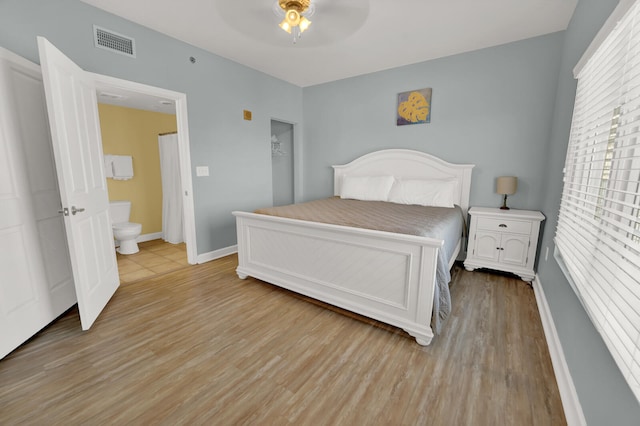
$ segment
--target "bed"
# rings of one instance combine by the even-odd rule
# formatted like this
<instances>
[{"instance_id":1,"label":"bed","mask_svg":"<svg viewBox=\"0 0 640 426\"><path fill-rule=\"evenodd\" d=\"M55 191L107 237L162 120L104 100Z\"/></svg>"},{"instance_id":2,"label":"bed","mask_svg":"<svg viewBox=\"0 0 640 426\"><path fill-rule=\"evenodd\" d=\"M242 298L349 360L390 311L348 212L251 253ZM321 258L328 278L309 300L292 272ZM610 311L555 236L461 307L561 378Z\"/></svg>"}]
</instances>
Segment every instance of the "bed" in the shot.
<instances>
[{"instance_id":1,"label":"bed","mask_svg":"<svg viewBox=\"0 0 640 426\"><path fill-rule=\"evenodd\" d=\"M437 322L433 323L434 304L438 308L438 265L448 271L457 257L462 259L464 242L461 232L452 242L439 238L283 217L260 213L235 211L238 245L238 261L237 274L242 280L250 276L376 320L401 328L415 338L419 345L430 345ZM456 165L422 152L399 149L391 149L369 153L345 165L334 166L334 196L340 196L357 179L392 176L395 182L425 180L446 182L459 215L466 219L469 201L472 165ZM443 251L448 243L452 248L443 260Z\"/></svg>"}]
</instances>

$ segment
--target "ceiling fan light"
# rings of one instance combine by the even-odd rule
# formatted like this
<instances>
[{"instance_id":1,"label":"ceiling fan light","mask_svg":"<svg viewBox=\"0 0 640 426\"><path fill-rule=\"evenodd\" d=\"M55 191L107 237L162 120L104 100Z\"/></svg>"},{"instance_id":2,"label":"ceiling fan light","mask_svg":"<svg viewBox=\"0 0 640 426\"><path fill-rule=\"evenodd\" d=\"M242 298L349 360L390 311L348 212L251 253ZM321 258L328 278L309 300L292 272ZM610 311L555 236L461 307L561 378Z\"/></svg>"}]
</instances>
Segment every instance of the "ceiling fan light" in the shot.
<instances>
[{"instance_id":1,"label":"ceiling fan light","mask_svg":"<svg viewBox=\"0 0 640 426\"><path fill-rule=\"evenodd\" d=\"M289 24L293 27L297 26L300 23L301 17L298 11L294 9L290 9L286 11L286 15L285 18Z\"/></svg>"},{"instance_id":2,"label":"ceiling fan light","mask_svg":"<svg viewBox=\"0 0 640 426\"><path fill-rule=\"evenodd\" d=\"M303 32L311 25L312 21L309 20L305 17L301 17L301 19L299 25L300 30L301 34Z\"/></svg>"},{"instance_id":3,"label":"ceiling fan light","mask_svg":"<svg viewBox=\"0 0 640 426\"><path fill-rule=\"evenodd\" d=\"M279 24L280 29L281 28L288 33L291 34L292 28L286 18Z\"/></svg>"},{"instance_id":4,"label":"ceiling fan light","mask_svg":"<svg viewBox=\"0 0 640 426\"><path fill-rule=\"evenodd\" d=\"M283 17L282 22L278 26L288 33L293 35L293 40L294 44L304 31L309 28L312 22L307 18L313 15L315 11L315 7L312 3L313 0L276 0L273 6L273 9L277 16Z\"/></svg>"}]
</instances>

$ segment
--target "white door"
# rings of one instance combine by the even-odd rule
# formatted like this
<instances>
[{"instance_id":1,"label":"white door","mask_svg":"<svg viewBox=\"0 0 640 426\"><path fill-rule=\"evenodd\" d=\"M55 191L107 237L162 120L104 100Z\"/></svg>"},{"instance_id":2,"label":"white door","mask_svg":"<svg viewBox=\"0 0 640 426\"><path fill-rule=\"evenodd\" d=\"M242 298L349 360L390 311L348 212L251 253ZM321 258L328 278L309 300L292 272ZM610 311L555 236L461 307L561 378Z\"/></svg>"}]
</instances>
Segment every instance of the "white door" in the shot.
<instances>
[{"instance_id":1,"label":"white door","mask_svg":"<svg viewBox=\"0 0 640 426\"><path fill-rule=\"evenodd\" d=\"M60 198L55 176L55 166L52 154L41 73L38 66L0 47L0 359L5 356L77 302L67 247L63 218L57 212L60 207Z\"/></svg>"},{"instance_id":2,"label":"white door","mask_svg":"<svg viewBox=\"0 0 640 426\"><path fill-rule=\"evenodd\" d=\"M65 210L64 219L79 310L83 330L89 329L120 284L113 242L113 235L108 212L109 205L107 188L104 174L102 148L94 78L86 73L43 37L38 37L38 45L52 138L54 155L62 205Z\"/></svg>"}]
</instances>

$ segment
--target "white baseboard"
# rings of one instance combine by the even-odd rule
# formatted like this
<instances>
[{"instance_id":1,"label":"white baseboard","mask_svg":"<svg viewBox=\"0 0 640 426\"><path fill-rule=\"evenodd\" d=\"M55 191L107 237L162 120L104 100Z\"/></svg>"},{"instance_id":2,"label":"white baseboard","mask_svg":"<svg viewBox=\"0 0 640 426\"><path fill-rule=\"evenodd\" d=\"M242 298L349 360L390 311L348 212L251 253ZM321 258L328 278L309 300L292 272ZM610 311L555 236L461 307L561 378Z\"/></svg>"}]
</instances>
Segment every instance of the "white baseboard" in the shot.
<instances>
[{"instance_id":1,"label":"white baseboard","mask_svg":"<svg viewBox=\"0 0 640 426\"><path fill-rule=\"evenodd\" d=\"M570 373L551 313L538 275L536 274L532 284L549 351L565 414L568 425L586 426L586 421Z\"/></svg>"},{"instance_id":2,"label":"white baseboard","mask_svg":"<svg viewBox=\"0 0 640 426\"><path fill-rule=\"evenodd\" d=\"M221 249L215 250L207 253L201 254L197 256L197 263L199 264L214 260L232 254L237 253L238 249L237 245L232 246Z\"/></svg>"},{"instance_id":3,"label":"white baseboard","mask_svg":"<svg viewBox=\"0 0 640 426\"><path fill-rule=\"evenodd\" d=\"M143 234L136 238L136 242L139 243L163 238L163 232L159 232L157 233ZM119 247L120 245L120 241L116 240L114 240L115 247Z\"/></svg>"},{"instance_id":4,"label":"white baseboard","mask_svg":"<svg viewBox=\"0 0 640 426\"><path fill-rule=\"evenodd\" d=\"M143 234L136 238L137 243L149 241L157 239L162 239L163 237L163 233L161 232L157 232L155 233Z\"/></svg>"}]
</instances>

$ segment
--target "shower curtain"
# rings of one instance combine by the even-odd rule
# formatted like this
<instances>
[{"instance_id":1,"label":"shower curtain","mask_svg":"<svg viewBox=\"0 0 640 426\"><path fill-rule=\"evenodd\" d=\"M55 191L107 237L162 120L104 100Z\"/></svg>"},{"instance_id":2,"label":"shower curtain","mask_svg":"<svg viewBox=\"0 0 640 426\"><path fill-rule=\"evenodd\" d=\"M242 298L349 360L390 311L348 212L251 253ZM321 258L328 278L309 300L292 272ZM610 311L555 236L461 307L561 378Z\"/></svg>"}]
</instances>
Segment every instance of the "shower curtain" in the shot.
<instances>
[{"instance_id":1,"label":"shower curtain","mask_svg":"<svg viewBox=\"0 0 640 426\"><path fill-rule=\"evenodd\" d=\"M159 135L158 141L159 145L160 160L162 187L162 225L163 239L168 242L174 244L184 242L183 216L181 181L179 159L178 137L176 133L170 134Z\"/></svg>"}]
</instances>

